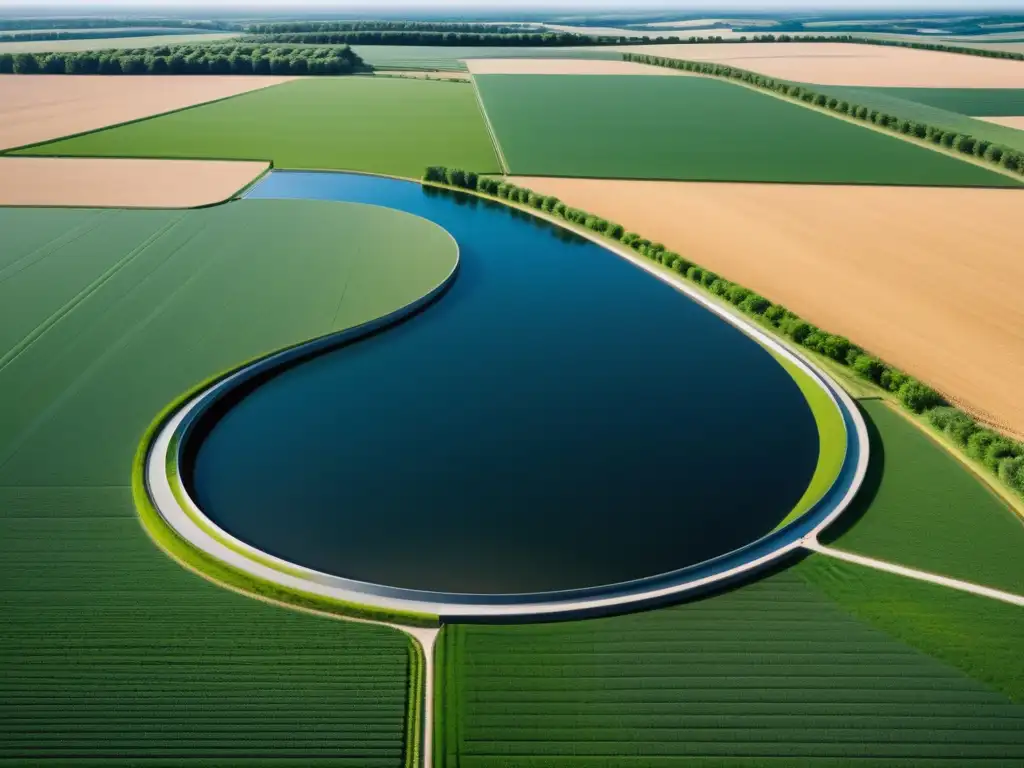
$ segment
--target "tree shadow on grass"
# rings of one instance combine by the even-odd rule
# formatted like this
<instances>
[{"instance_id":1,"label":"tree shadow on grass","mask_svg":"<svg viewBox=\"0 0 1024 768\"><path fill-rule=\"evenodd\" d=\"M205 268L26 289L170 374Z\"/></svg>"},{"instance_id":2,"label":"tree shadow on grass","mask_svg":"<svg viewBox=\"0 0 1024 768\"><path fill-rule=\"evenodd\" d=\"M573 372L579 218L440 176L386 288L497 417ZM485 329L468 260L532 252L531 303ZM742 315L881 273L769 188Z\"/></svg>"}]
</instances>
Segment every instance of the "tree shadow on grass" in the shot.
<instances>
[{"instance_id":1,"label":"tree shadow on grass","mask_svg":"<svg viewBox=\"0 0 1024 768\"><path fill-rule=\"evenodd\" d=\"M877 426L867 411L857 401L857 406L867 428L869 443L869 463L864 480L856 496L847 508L819 537L822 544L830 545L837 541L856 526L868 511L877 495L885 470L885 450L882 438Z\"/></svg>"}]
</instances>

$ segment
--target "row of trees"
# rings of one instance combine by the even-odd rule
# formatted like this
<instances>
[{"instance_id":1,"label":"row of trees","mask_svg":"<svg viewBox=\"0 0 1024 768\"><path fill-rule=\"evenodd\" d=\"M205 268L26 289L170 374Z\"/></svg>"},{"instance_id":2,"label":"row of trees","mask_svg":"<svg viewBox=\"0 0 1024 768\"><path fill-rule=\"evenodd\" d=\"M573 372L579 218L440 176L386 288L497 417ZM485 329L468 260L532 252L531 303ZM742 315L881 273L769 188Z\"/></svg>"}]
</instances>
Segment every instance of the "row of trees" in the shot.
<instances>
[{"instance_id":1,"label":"row of trees","mask_svg":"<svg viewBox=\"0 0 1024 768\"><path fill-rule=\"evenodd\" d=\"M367 20L356 21L317 21L253 23L245 27L246 32L259 35L289 33L375 31L438 32L484 33L517 33L534 29L533 25L519 24L492 24L461 22L434 22Z\"/></svg>"},{"instance_id":2,"label":"row of trees","mask_svg":"<svg viewBox=\"0 0 1024 768\"><path fill-rule=\"evenodd\" d=\"M551 47L587 46L631 41L626 38L600 38L560 32L547 32L499 33L411 31L378 31L367 30L359 31L276 33L250 36L244 39L255 42L305 44L395 45L440 46ZM661 42L670 42L673 40L665 39Z\"/></svg>"},{"instance_id":3,"label":"row of trees","mask_svg":"<svg viewBox=\"0 0 1024 768\"><path fill-rule=\"evenodd\" d=\"M962 54L992 58L1005 59L1024 61L1024 52L1019 52L982 48L969 47L939 43L930 43L909 41L861 38L851 37L852 41L864 44L902 47L925 50Z\"/></svg>"},{"instance_id":4,"label":"row of trees","mask_svg":"<svg viewBox=\"0 0 1024 768\"><path fill-rule=\"evenodd\" d=\"M614 222L566 205L556 197L543 195L507 182L455 168L432 166L424 172L424 181L477 192L542 211L626 245L639 254L660 264L734 306L753 319L796 343L853 370L857 375L894 394L904 407L917 414L927 413L931 425L947 434L973 458L978 459L1009 487L1024 495L1024 445L981 426L968 414L947 404L943 397L930 387L866 351L844 337L831 334L803 319L785 307L697 265L660 243L650 241Z\"/></svg>"},{"instance_id":5,"label":"row of trees","mask_svg":"<svg viewBox=\"0 0 1024 768\"><path fill-rule=\"evenodd\" d=\"M0 54L0 73L27 74L44 74L159 75L168 74L191 75L207 74L266 75L341 75L365 69L362 59L346 46L322 48L264 48L257 45L203 45L162 46L157 48L72 52Z\"/></svg>"},{"instance_id":6,"label":"row of trees","mask_svg":"<svg viewBox=\"0 0 1024 768\"><path fill-rule=\"evenodd\" d=\"M51 17L24 17L0 19L0 30L90 29L108 29L126 27L151 27L230 31L241 30L241 26L227 22L208 20L194 20L172 19L156 17L117 18L105 17Z\"/></svg>"},{"instance_id":7,"label":"row of trees","mask_svg":"<svg viewBox=\"0 0 1024 768\"><path fill-rule=\"evenodd\" d=\"M15 32L0 34L0 43L7 42L38 41L84 39L108 39L134 37L140 37L163 36L181 34L192 34L195 30L175 29L130 29L108 30L87 30Z\"/></svg>"},{"instance_id":8,"label":"row of trees","mask_svg":"<svg viewBox=\"0 0 1024 768\"><path fill-rule=\"evenodd\" d=\"M739 81L854 118L899 133L912 136L985 161L1009 171L1024 174L1024 153L989 141L915 120L906 119L829 95L806 86L798 85L727 65L678 59L670 59L640 54L624 54L624 60L682 70Z\"/></svg>"}]
</instances>

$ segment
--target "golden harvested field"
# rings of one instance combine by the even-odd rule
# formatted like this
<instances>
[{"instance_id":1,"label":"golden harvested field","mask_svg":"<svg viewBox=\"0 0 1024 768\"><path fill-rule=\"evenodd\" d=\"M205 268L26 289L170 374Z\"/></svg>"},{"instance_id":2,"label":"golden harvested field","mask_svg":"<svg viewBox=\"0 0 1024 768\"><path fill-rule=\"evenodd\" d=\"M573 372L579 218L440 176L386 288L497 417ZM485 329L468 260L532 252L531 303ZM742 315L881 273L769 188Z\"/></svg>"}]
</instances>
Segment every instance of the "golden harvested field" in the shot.
<instances>
[{"instance_id":1,"label":"golden harvested field","mask_svg":"<svg viewBox=\"0 0 1024 768\"><path fill-rule=\"evenodd\" d=\"M41 142L163 113L283 83L296 78L251 76L132 76L128 77L29 75L0 75L0 150Z\"/></svg>"},{"instance_id":2,"label":"golden harvested field","mask_svg":"<svg viewBox=\"0 0 1024 768\"><path fill-rule=\"evenodd\" d=\"M845 336L1017 434L1024 434L1024 300L1024 260L1021 256L1019 218L1024 205L1024 193L1019 190L634 181L518 177L514 183L560 198L567 204L601 215L676 251L699 264L783 304L824 329Z\"/></svg>"},{"instance_id":3,"label":"golden harvested field","mask_svg":"<svg viewBox=\"0 0 1024 768\"><path fill-rule=\"evenodd\" d=\"M265 171L270 163L252 162L128 159L22 157L0 157L0 206L52 206L180 208L208 205L224 201Z\"/></svg>"},{"instance_id":4,"label":"golden harvested field","mask_svg":"<svg viewBox=\"0 0 1024 768\"><path fill-rule=\"evenodd\" d=\"M1024 117L1020 116L1011 116L1007 117L978 117L977 119L995 124L1017 129L1024 130Z\"/></svg>"},{"instance_id":5,"label":"golden harvested field","mask_svg":"<svg viewBox=\"0 0 1024 768\"><path fill-rule=\"evenodd\" d=\"M777 78L815 84L884 87L1005 88L1024 88L1024 64L1014 61L895 47L848 43L749 43L741 45L717 44L621 46L615 50L681 59L716 62L754 71Z\"/></svg>"},{"instance_id":6,"label":"golden harvested field","mask_svg":"<svg viewBox=\"0 0 1024 768\"><path fill-rule=\"evenodd\" d=\"M510 59L468 59L464 62L473 75L501 74L534 75L679 75L687 76L689 73L678 70L622 61L570 59L540 59L512 58Z\"/></svg>"}]
</instances>

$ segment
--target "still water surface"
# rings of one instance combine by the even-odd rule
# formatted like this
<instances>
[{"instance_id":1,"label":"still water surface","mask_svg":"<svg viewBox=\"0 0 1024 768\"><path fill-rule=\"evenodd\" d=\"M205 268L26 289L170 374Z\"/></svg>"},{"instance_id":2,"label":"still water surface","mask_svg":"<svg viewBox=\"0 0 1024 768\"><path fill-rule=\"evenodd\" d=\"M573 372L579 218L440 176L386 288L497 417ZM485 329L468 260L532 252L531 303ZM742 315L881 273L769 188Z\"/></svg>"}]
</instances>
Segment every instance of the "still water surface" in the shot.
<instances>
[{"instance_id":1,"label":"still water surface","mask_svg":"<svg viewBox=\"0 0 1024 768\"><path fill-rule=\"evenodd\" d=\"M383 205L423 216L446 228L461 245L461 269L451 288L433 305L397 326L295 366L258 385L197 435L190 467L190 490L200 507L224 529L268 553L335 575L392 586L450 592L537 592L609 584L670 571L727 552L771 531L801 496L814 471L819 443L813 417L796 384L763 348L691 300L606 250L504 206L450 193L428 192L415 183L357 175L275 172L251 191L248 197L330 199Z\"/></svg>"}]
</instances>

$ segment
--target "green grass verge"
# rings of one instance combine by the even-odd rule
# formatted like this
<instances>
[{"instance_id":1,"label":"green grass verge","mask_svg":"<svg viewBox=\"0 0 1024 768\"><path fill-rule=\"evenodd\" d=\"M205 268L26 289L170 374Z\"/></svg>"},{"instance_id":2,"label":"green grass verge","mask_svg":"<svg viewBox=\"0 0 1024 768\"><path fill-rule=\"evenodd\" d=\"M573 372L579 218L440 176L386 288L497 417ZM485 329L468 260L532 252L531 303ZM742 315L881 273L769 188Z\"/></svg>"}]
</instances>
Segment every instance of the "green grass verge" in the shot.
<instances>
[{"instance_id":1,"label":"green grass verge","mask_svg":"<svg viewBox=\"0 0 1024 768\"><path fill-rule=\"evenodd\" d=\"M796 575L787 572L701 602L629 616L571 623L524 626L447 625L443 633L444 718L435 731L443 742L438 768L551 767L704 765L727 766L943 766L953 759L965 764L1008 764L1024 758L1024 709L969 677L854 618Z\"/></svg>"},{"instance_id":2,"label":"green grass verge","mask_svg":"<svg viewBox=\"0 0 1024 768\"><path fill-rule=\"evenodd\" d=\"M410 658L410 670L407 696L406 737L405 768L419 768L422 764L422 737L424 724L423 719L424 705L429 707L430 703L424 702L426 669L424 652L418 641L407 635Z\"/></svg>"},{"instance_id":3,"label":"green grass verge","mask_svg":"<svg viewBox=\"0 0 1024 768\"><path fill-rule=\"evenodd\" d=\"M0 655L8 662L0 694L13 710L0 729L0 762L29 766L68 763L111 766L191 763L233 768L253 764L253 753L266 763L402 767L404 760L409 657L406 640L395 630L287 611L217 588L158 553L139 525L129 476L140 438L160 410L210 374L297 342L370 320L420 297L449 273L457 258L450 236L431 223L384 208L328 202L247 200L195 211L133 211L65 209L0 209L0 329L19 328L0 342L0 398L19 407L0 409L0 578L5 588ZM150 525L170 551L193 556L169 530ZM204 562L203 571L229 584L234 576Z\"/></svg>"},{"instance_id":4,"label":"green grass verge","mask_svg":"<svg viewBox=\"0 0 1024 768\"><path fill-rule=\"evenodd\" d=\"M1024 705L1024 657L1020 652L1024 638L1024 611L1020 607L836 560L823 555L814 555L798 565L794 572L853 615L932 656L958 668L970 676Z\"/></svg>"},{"instance_id":5,"label":"green grass verge","mask_svg":"<svg viewBox=\"0 0 1024 768\"><path fill-rule=\"evenodd\" d=\"M171 114L22 150L18 154L86 156L272 160L276 168L356 170L418 178L426 164L445 163L495 170L499 167L472 89L466 84L436 81L338 77L300 80Z\"/></svg>"},{"instance_id":6,"label":"green grass verge","mask_svg":"<svg viewBox=\"0 0 1024 768\"><path fill-rule=\"evenodd\" d=\"M779 523L776 530L797 519L811 509L833 485L843 467L847 446L847 435L844 420L836 405L824 390L793 362L772 350L768 350L783 368L788 371L804 395L813 414L818 428L819 448L818 462L808 487L791 512Z\"/></svg>"},{"instance_id":7,"label":"green grass verge","mask_svg":"<svg viewBox=\"0 0 1024 768\"><path fill-rule=\"evenodd\" d=\"M1020 565L1020 554L1024 549L1024 521L935 440L882 401L862 401L861 406L872 435L872 467L859 500L822 538L824 542L841 549L1024 595L1024 570Z\"/></svg>"},{"instance_id":8,"label":"green grass verge","mask_svg":"<svg viewBox=\"0 0 1024 768\"><path fill-rule=\"evenodd\" d=\"M678 76L551 76L481 75L475 79L512 174L554 176L805 183L892 184L1017 187L1020 181L755 90L714 78Z\"/></svg>"}]
</instances>

